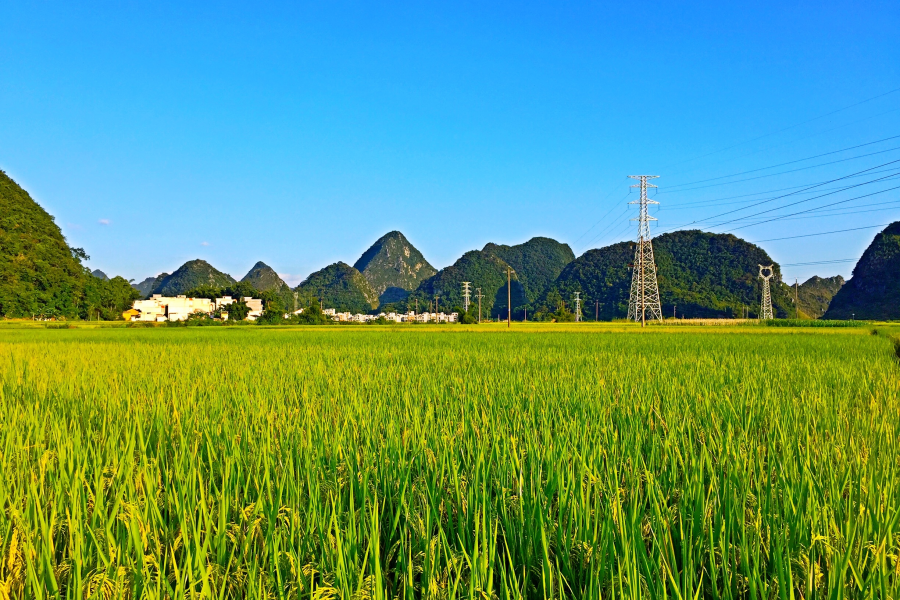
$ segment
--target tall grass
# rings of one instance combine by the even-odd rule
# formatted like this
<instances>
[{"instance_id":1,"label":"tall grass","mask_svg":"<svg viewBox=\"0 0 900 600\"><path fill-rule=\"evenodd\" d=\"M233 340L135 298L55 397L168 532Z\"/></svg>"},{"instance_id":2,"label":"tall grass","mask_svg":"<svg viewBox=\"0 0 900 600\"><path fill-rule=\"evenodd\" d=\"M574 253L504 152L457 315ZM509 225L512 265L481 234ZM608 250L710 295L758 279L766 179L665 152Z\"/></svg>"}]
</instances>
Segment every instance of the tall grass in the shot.
<instances>
[{"instance_id":1,"label":"tall grass","mask_svg":"<svg viewBox=\"0 0 900 600\"><path fill-rule=\"evenodd\" d=\"M580 331L530 327L524 334L415 328L264 330L260 328L26 331L0 331L0 597L146 598L699 598L897 597L900 586L900 371L890 339L863 331L715 330Z\"/></svg>"}]
</instances>

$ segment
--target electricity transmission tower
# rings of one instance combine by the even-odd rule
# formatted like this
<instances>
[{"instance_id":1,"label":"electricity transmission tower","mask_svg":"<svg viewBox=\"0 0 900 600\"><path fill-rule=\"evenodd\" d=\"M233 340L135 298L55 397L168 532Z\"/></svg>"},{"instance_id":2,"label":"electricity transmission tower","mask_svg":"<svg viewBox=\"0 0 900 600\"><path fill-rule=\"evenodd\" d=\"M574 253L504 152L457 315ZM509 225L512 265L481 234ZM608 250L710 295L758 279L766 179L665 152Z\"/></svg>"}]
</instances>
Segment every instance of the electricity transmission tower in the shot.
<instances>
[{"instance_id":1,"label":"electricity transmission tower","mask_svg":"<svg viewBox=\"0 0 900 600\"><path fill-rule=\"evenodd\" d=\"M478 312L479 310L478 322L480 325L482 316L481 305L481 300L483 297L483 295L481 291L481 288L476 288L477 294L474 296L477 298L478 302Z\"/></svg>"},{"instance_id":2,"label":"electricity transmission tower","mask_svg":"<svg viewBox=\"0 0 900 600\"><path fill-rule=\"evenodd\" d=\"M628 176L633 179L639 179L641 183L630 186L640 188L640 199L628 204L640 204L640 213L638 218L630 220L639 220L639 230L633 267L633 275L629 301L628 319L638 321L644 326L649 311L649 318L662 321L662 316L650 230L650 222L658 220L648 215L648 208L649 204L660 204L647 198L647 187L656 188L657 186L648 183L648 179L656 178L659 176L639 175Z\"/></svg>"},{"instance_id":3,"label":"electricity transmission tower","mask_svg":"<svg viewBox=\"0 0 900 600\"><path fill-rule=\"evenodd\" d=\"M759 264L759 277L763 279L763 284L760 319L765 320L774 319L771 299L770 286L770 279L774 276L773 265L765 266ZM763 274L768 269L768 275Z\"/></svg>"},{"instance_id":4,"label":"electricity transmission tower","mask_svg":"<svg viewBox=\"0 0 900 600\"><path fill-rule=\"evenodd\" d=\"M471 282L465 281L462 282L462 286L464 305L464 310L467 314L469 308L470 298L470 288Z\"/></svg>"},{"instance_id":5,"label":"electricity transmission tower","mask_svg":"<svg viewBox=\"0 0 900 600\"><path fill-rule=\"evenodd\" d=\"M581 322L581 305L580 292L574 292L575 296L575 303L576 307L575 314L575 318L576 322Z\"/></svg>"}]
</instances>

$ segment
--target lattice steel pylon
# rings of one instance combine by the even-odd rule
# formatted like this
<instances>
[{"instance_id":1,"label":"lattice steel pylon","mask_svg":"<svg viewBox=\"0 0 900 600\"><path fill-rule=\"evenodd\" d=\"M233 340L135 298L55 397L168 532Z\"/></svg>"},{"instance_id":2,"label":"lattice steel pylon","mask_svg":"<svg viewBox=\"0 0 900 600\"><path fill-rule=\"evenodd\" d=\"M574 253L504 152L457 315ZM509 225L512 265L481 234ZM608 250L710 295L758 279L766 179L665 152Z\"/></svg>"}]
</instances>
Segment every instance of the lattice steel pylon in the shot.
<instances>
[{"instance_id":1,"label":"lattice steel pylon","mask_svg":"<svg viewBox=\"0 0 900 600\"><path fill-rule=\"evenodd\" d=\"M470 288L471 282L465 281L462 284L462 289L464 304L464 311L468 312L469 308L470 298Z\"/></svg>"},{"instance_id":2,"label":"lattice steel pylon","mask_svg":"<svg viewBox=\"0 0 900 600\"><path fill-rule=\"evenodd\" d=\"M647 181L660 176L640 175L631 175L631 179L639 179L640 183L630 187L640 187L640 199L628 204L640 204L640 213L638 218L630 219L639 221L639 230L633 267L633 275L629 301L628 320L640 321L643 325L647 318L662 321L662 316L650 230L650 222L658 220L648 215L648 208L649 204L660 204L647 198L647 189L656 187Z\"/></svg>"},{"instance_id":3,"label":"lattice steel pylon","mask_svg":"<svg viewBox=\"0 0 900 600\"><path fill-rule=\"evenodd\" d=\"M774 275L773 265L765 266L759 264L759 277L763 279L763 285L761 305L760 319L765 320L774 319L771 298L770 284L769 281ZM766 270L770 271L768 275L763 274Z\"/></svg>"},{"instance_id":4,"label":"lattice steel pylon","mask_svg":"<svg viewBox=\"0 0 900 600\"><path fill-rule=\"evenodd\" d=\"M574 292L575 296L575 303L576 307L575 314L575 321L580 323L581 319L581 305L580 292Z\"/></svg>"}]
</instances>

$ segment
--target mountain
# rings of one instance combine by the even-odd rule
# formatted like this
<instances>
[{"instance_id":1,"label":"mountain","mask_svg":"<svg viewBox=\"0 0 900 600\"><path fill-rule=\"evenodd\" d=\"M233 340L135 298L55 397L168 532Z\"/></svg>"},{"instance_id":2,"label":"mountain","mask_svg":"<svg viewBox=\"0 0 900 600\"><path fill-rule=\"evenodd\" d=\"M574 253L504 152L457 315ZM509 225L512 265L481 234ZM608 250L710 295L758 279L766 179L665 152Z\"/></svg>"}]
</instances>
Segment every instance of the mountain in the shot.
<instances>
[{"instance_id":1,"label":"mountain","mask_svg":"<svg viewBox=\"0 0 900 600\"><path fill-rule=\"evenodd\" d=\"M483 317L505 317L507 308L507 263L492 253L474 250L466 253L452 265L447 267L423 282L407 299L405 308L415 310L414 301L419 300L419 310L424 312L436 296L439 309L447 312L463 307L462 281L471 281L471 308L477 311L478 301L476 297L477 288L481 288ZM512 304L514 311L526 304L525 290L514 274L512 276Z\"/></svg>"},{"instance_id":2,"label":"mountain","mask_svg":"<svg viewBox=\"0 0 900 600\"><path fill-rule=\"evenodd\" d=\"M518 280L524 288L526 297L528 302L533 302L549 285L553 283L567 265L576 258L569 245L544 237L535 237L526 242L513 246L501 245L490 243L485 246L482 251L500 258L512 267L518 275Z\"/></svg>"},{"instance_id":3,"label":"mountain","mask_svg":"<svg viewBox=\"0 0 900 600\"><path fill-rule=\"evenodd\" d=\"M842 319L889 320L900 319L900 221L893 223L875 237L854 268L851 279L835 294L823 319Z\"/></svg>"},{"instance_id":4,"label":"mountain","mask_svg":"<svg viewBox=\"0 0 900 600\"><path fill-rule=\"evenodd\" d=\"M400 231L391 231L379 239L354 263L354 268L361 272L378 295L382 304L402 300L424 280L436 274L437 270L425 260L424 256L413 246Z\"/></svg>"},{"instance_id":5,"label":"mountain","mask_svg":"<svg viewBox=\"0 0 900 600\"><path fill-rule=\"evenodd\" d=\"M713 234L694 230L666 233L653 240L663 315L672 316L674 307L679 317L740 317L744 306L748 306L752 316L758 315L761 297L761 281L758 276L758 265L774 264L775 276L772 287L773 306L778 317L786 317L794 314L788 286L780 283L780 269L763 249L730 234ZM626 317L632 274L628 265L634 260L634 243L622 242L603 248L589 251L568 265L532 308L536 318L556 310L559 303L564 301L571 307L575 291L582 292L584 316L592 318L597 310L601 320Z\"/></svg>"},{"instance_id":6,"label":"mountain","mask_svg":"<svg viewBox=\"0 0 900 600\"><path fill-rule=\"evenodd\" d=\"M46 314L76 317L82 310L86 271L79 260L88 258L82 249L69 247L60 229L49 214L22 188L4 172L0 170L0 316L15 317L29 317L33 314Z\"/></svg>"},{"instance_id":7,"label":"mountain","mask_svg":"<svg viewBox=\"0 0 900 600\"><path fill-rule=\"evenodd\" d=\"M149 277L137 284L132 283L132 287L141 293L142 297L149 297L151 293L169 274L164 272L155 277Z\"/></svg>"},{"instance_id":8,"label":"mountain","mask_svg":"<svg viewBox=\"0 0 900 600\"><path fill-rule=\"evenodd\" d=\"M217 270L204 260L197 259L187 262L174 272L164 278L151 290L150 294L160 294L164 296L174 296L181 295L194 288L205 285L210 285L220 287L227 287L237 282L230 276Z\"/></svg>"},{"instance_id":9,"label":"mountain","mask_svg":"<svg viewBox=\"0 0 900 600\"><path fill-rule=\"evenodd\" d=\"M832 299L845 283L843 277L839 276L825 278L814 276L799 285L798 293L801 312L813 318L820 318L827 310Z\"/></svg>"},{"instance_id":10,"label":"mountain","mask_svg":"<svg viewBox=\"0 0 900 600\"><path fill-rule=\"evenodd\" d=\"M310 275L295 288L302 306L316 300L321 300L323 308L335 308L338 312L369 313L378 306L378 295L360 271L342 262L337 262Z\"/></svg>"},{"instance_id":11,"label":"mountain","mask_svg":"<svg viewBox=\"0 0 900 600\"><path fill-rule=\"evenodd\" d=\"M102 271L98 269L95 270L90 273L94 277L103 280L109 280L110 278Z\"/></svg>"},{"instance_id":12,"label":"mountain","mask_svg":"<svg viewBox=\"0 0 900 600\"><path fill-rule=\"evenodd\" d=\"M288 286L277 274L271 267L259 260L241 280L241 282L249 283L258 290L263 291L280 291L288 287Z\"/></svg>"}]
</instances>

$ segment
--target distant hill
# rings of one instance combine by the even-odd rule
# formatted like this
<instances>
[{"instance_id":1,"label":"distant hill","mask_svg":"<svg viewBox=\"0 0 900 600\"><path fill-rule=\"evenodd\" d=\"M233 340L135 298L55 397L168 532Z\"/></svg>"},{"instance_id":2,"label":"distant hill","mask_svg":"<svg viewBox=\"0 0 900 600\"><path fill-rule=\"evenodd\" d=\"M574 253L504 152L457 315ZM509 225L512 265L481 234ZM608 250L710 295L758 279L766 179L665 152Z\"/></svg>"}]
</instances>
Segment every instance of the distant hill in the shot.
<instances>
[{"instance_id":1,"label":"distant hill","mask_svg":"<svg viewBox=\"0 0 900 600\"><path fill-rule=\"evenodd\" d=\"M263 291L279 291L289 287L277 274L273 269L263 262L259 260L241 280L243 282L249 283L258 290Z\"/></svg>"},{"instance_id":2,"label":"distant hill","mask_svg":"<svg viewBox=\"0 0 900 600\"><path fill-rule=\"evenodd\" d=\"M567 265L576 258L569 245L545 237L535 237L524 243L511 246L489 243L483 248L483 252L497 256L511 266L517 272L518 280L524 288L527 301L532 302L549 286L553 283Z\"/></svg>"},{"instance_id":3,"label":"distant hill","mask_svg":"<svg viewBox=\"0 0 900 600\"><path fill-rule=\"evenodd\" d=\"M410 309L414 309L414 301L419 300L419 310L424 312L434 298L438 296L438 308L446 312L463 306L462 281L470 281L472 290L471 307L477 310L478 302L475 296L476 288L481 288L483 296L482 301L482 311L485 318L492 316L505 316L507 305L507 263L492 253L474 250L466 253L452 265L440 271L432 277L424 281L406 301L406 306ZM512 304L514 312L521 307L523 310L527 301L524 288L513 273L512 278Z\"/></svg>"},{"instance_id":4,"label":"distant hill","mask_svg":"<svg viewBox=\"0 0 900 600\"><path fill-rule=\"evenodd\" d=\"M32 199L28 193L2 171L0 171L0 316L15 317L29 317L33 314L48 314L76 317L81 310L87 272L79 260L88 258L83 250L70 248L53 217Z\"/></svg>"},{"instance_id":5,"label":"distant hill","mask_svg":"<svg viewBox=\"0 0 900 600\"><path fill-rule=\"evenodd\" d=\"M821 318L827 310L832 299L845 283L843 277L839 276L825 278L814 276L799 285L798 293L801 312L813 318Z\"/></svg>"},{"instance_id":6,"label":"distant hill","mask_svg":"<svg viewBox=\"0 0 900 600\"><path fill-rule=\"evenodd\" d=\"M378 306L378 295L360 271L342 262L337 262L322 269L310 275L295 288L302 305L320 299L324 308L335 308L338 312L369 313Z\"/></svg>"},{"instance_id":7,"label":"distant hill","mask_svg":"<svg viewBox=\"0 0 900 600\"><path fill-rule=\"evenodd\" d=\"M378 295L381 303L395 302L404 298L424 280L438 272L407 239L400 231L391 231L379 239L354 263L354 268L361 272Z\"/></svg>"},{"instance_id":8,"label":"distant hill","mask_svg":"<svg viewBox=\"0 0 900 600\"><path fill-rule=\"evenodd\" d=\"M149 277L136 284L132 282L131 286L141 293L142 297L148 297L154 289L158 287L159 285L170 274L164 272L155 277Z\"/></svg>"},{"instance_id":9,"label":"distant hill","mask_svg":"<svg viewBox=\"0 0 900 600\"><path fill-rule=\"evenodd\" d=\"M96 278L103 280L109 280L110 278L102 271L98 269L91 272L91 275Z\"/></svg>"},{"instance_id":10,"label":"distant hill","mask_svg":"<svg viewBox=\"0 0 900 600\"><path fill-rule=\"evenodd\" d=\"M748 306L752 317L758 315L761 295L761 281L758 277L758 264L774 264L776 283L780 277L780 269L762 248L729 234L715 234L695 230L666 233L653 240L663 315L672 316L674 307L678 315L690 318L740 317L743 306ZM599 301L599 318L603 320L626 317L632 274L629 264L633 261L635 245L631 242L624 242L587 252L568 265L553 284L543 294L532 310L536 316L554 311L560 301L572 306L575 291L581 291L585 316L593 319ZM787 285L774 283L772 293L776 316L786 317L794 313Z\"/></svg>"},{"instance_id":11,"label":"distant hill","mask_svg":"<svg viewBox=\"0 0 900 600\"><path fill-rule=\"evenodd\" d=\"M190 290L204 285L209 286L226 287L236 283L231 276L217 270L204 260L196 259L187 262L174 272L164 278L151 290L150 294L160 294L164 296L172 296L181 295Z\"/></svg>"},{"instance_id":12,"label":"distant hill","mask_svg":"<svg viewBox=\"0 0 900 600\"><path fill-rule=\"evenodd\" d=\"M840 319L891 320L900 319L900 221L893 223L875 237L854 268L852 276L834 296L823 319Z\"/></svg>"}]
</instances>

